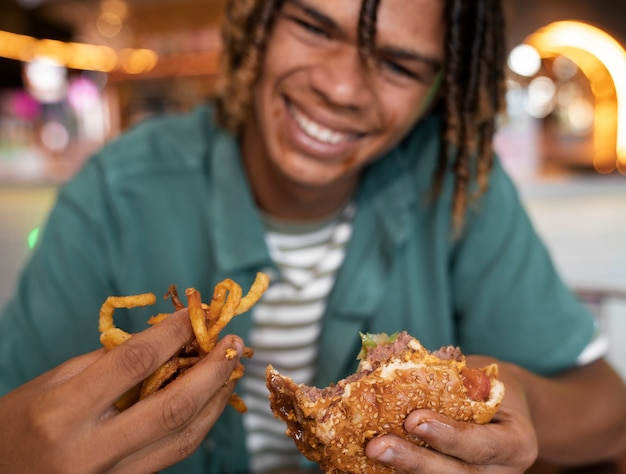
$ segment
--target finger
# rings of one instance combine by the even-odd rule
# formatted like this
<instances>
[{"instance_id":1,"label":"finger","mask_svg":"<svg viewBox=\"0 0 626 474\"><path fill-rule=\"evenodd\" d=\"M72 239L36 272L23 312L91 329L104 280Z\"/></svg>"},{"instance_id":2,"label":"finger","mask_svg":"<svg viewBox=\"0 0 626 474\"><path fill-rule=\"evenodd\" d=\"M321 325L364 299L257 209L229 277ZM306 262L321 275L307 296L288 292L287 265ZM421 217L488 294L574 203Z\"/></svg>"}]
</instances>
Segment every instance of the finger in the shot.
<instances>
[{"instance_id":1,"label":"finger","mask_svg":"<svg viewBox=\"0 0 626 474\"><path fill-rule=\"evenodd\" d=\"M226 357L226 350L233 347L240 356L243 351L243 342L237 336L226 336L220 342L205 358L163 389L137 403L119 415L108 420L105 427L101 427L96 435L109 445L111 453L116 453L119 457L110 460L113 462L145 448L184 429L194 421L208 403L210 407L215 409L215 416L219 415L226 404L212 399L221 391L228 380L239 359Z\"/></svg>"},{"instance_id":2,"label":"finger","mask_svg":"<svg viewBox=\"0 0 626 474\"><path fill-rule=\"evenodd\" d=\"M367 456L393 468L399 473L415 473L446 474L451 472L460 473L469 473L478 472L475 468L462 462L458 459L443 454L426 447L420 446L393 435L385 435L371 440L366 447Z\"/></svg>"},{"instance_id":3,"label":"finger","mask_svg":"<svg viewBox=\"0 0 626 474\"><path fill-rule=\"evenodd\" d=\"M107 472L116 473L158 472L183 460L195 452L201 445L207 434L215 423L228 403L230 396L233 392L235 382L230 382L220 388L193 420L182 429L163 438L130 455L119 462Z\"/></svg>"},{"instance_id":4,"label":"finger","mask_svg":"<svg viewBox=\"0 0 626 474\"><path fill-rule=\"evenodd\" d=\"M429 410L417 410L407 416L404 426L407 431L415 435L437 451L462 460L470 464L478 465L501 464L512 456L520 446L522 439L511 442L510 436L518 437L517 431L506 427L502 422L493 422L486 425L480 425L473 423L457 422L449 418ZM507 442L503 442L508 437Z\"/></svg>"},{"instance_id":5,"label":"finger","mask_svg":"<svg viewBox=\"0 0 626 474\"><path fill-rule=\"evenodd\" d=\"M192 336L192 331L186 311L179 311L158 324L132 337L126 342L111 350L72 380L67 388L70 394L81 393L81 397L75 401L83 410L103 412L109 407L125 392L146 378L190 340Z\"/></svg>"}]
</instances>

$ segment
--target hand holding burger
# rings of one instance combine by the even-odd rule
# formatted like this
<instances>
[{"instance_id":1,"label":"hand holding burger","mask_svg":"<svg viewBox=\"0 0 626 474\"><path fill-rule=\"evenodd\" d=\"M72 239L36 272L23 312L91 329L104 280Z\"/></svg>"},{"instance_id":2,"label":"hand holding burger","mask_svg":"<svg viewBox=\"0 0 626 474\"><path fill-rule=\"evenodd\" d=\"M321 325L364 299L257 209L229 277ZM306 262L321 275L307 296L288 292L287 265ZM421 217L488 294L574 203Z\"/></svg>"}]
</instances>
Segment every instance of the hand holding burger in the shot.
<instances>
[{"instance_id":1,"label":"hand holding burger","mask_svg":"<svg viewBox=\"0 0 626 474\"><path fill-rule=\"evenodd\" d=\"M431 353L414 338L405 332L394 335L362 335L363 343L358 370L351 376L323 389L296 384L290 378L281 376L269 365L266 373L271 405L275 415L286 422L288 435L293 437L298 447L308 459L315 461L325 470L332 473L379 473L396 472L390 468L365 456L366 443L375 437L386 434L393 434L419 445L425 445L421 439L405 430L404 421L409 413L422 408L428 408L458 421L483 424L489 422L497 411L504 396L504 385L498 380L497 365L490 364L480 369L468 368L464 356L458 348L448 346Z\"/></svg>"}]
</instances>

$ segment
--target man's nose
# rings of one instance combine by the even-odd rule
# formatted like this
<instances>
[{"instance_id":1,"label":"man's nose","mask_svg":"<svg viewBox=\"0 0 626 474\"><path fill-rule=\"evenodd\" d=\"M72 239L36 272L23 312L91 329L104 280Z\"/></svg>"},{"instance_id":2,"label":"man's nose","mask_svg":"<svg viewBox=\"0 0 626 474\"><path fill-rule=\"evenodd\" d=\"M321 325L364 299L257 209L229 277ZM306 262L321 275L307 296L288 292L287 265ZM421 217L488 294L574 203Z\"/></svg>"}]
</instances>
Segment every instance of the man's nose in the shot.
<instances>
[{"instance_id":1,"label":"man's nose","mask_svg":"<svg viewBox=\"0 0 626 474\"><path fill-rule=\"evenodd\" d=\"M346 46L330 53L318 63L311 73L312 86L315 90L325 101L334 106L356 110L360 110L368 105L373 98L372 73L359 54L356 48Z\"/></svg>"}]
</instances>

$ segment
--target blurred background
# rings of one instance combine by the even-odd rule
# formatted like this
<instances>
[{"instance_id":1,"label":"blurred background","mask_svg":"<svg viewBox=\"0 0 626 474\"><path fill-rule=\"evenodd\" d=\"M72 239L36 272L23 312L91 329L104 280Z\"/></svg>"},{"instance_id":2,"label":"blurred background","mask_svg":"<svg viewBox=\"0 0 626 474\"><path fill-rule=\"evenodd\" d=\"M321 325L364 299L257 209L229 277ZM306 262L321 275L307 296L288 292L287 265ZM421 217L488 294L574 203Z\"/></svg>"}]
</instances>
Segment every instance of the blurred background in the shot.
<instances>
[{"instance_id":1,"label":"blurred background","mask_svg":"<svg viewBox=\"0 0 626 474\"><path fill-rule=\"evenodd\" d=\"M217 55L221 44L219 30L224 0L0 0L0 308L15 288L18 272L28 258L58 190L99 146L145 118L171 111L184 111L211 96L218 71ZM626 378L626 50L626 1L620 0L504 0L508 28L507 111L501 118L496 144L504 164L519 187L521 197L564 278L593 309L612 340L610 357Z\"/></svg>"}]
</instances>

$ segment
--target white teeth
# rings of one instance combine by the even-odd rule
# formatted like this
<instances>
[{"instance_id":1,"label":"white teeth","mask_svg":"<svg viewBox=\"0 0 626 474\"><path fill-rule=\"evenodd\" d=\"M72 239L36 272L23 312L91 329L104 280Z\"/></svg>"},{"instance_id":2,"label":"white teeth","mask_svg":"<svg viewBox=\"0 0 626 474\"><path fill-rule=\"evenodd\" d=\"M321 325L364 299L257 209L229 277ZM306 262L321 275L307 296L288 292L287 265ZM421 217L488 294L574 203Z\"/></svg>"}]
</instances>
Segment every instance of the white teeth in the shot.
<instances>
[{"instance_id":1,"label":"white teeth","mask_svg":"<svg viewBox=\"0 0 626 474\"><path fill-rule=\"evenodd\" d=\"M336 132L325 127L316 122L315 122L301 114L292 108L292 115L302 130L309 136L321 142L329 144L336 144L344 142L350 139L350 135Z\"/></svg>"}]
</instances>

